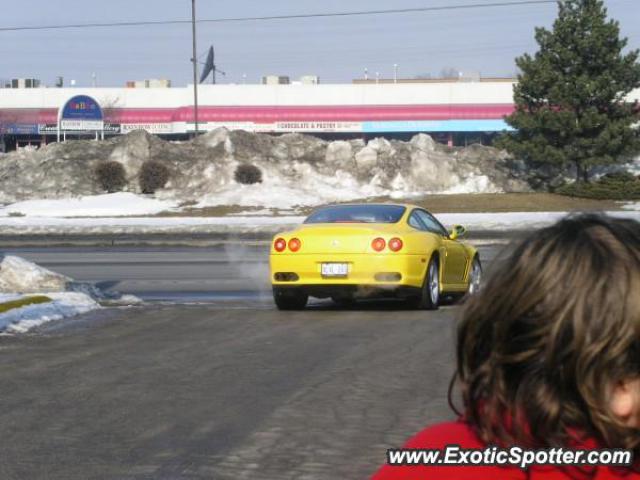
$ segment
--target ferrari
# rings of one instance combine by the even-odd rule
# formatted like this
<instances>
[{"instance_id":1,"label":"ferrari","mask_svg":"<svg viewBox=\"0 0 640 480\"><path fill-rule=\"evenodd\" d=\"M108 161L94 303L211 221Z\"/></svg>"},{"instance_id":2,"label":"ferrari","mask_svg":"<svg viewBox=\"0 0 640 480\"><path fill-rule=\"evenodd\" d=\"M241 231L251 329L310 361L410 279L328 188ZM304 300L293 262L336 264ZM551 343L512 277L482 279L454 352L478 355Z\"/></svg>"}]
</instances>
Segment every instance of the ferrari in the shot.
<instances>
[{"instance_id":1,"label":"ferrari","mask_svg":"<svg viewBox=\"0 0 640 480\"><path fill-rule=\"evenodd\" d=\"M316 210L297 228L277 234L273 240L270 253L270 274L275 304L279 310L298 310L306 307L309 297L330 298L338 304L347 305L360 298L383 297L399 298L420 309L437 309L443 298L475 293L479 289L482 271L479 255L474 247L459 241L467 233L464 227L456 224L450 232L428 211L418 206L406 204L344 204L323 207Z\"/></svg>"}]
</instances>

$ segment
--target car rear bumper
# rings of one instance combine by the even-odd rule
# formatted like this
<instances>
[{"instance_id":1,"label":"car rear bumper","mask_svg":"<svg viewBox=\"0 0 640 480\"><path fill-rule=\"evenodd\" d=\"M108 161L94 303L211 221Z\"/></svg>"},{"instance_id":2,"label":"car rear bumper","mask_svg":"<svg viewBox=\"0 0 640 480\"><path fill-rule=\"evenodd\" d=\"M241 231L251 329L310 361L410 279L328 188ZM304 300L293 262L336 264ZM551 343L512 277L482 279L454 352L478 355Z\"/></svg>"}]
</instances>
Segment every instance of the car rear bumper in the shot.
<instances>
[{"instance_id":1,"label":"car rear bumper","mask_svg":"<svg viewBox=\"0 0 640 480\"><path fill-rule=\"evenodd\" d=\"M299 291L316 298L394 298L404 299L413 298L420 294L421 288L401 285L333 285L325 284L315 285L311 284L297 285L277 285L273 285L274 290Z\"/></svg>"},{"instance_id":2,"label":"car rear bumper","mask_svg":"<svg viewBox=\"0 0 640 480\"><path fill-rule=\"evenodd\" d=\"M421 288L428 259L423 255L413 255L388 253L379 255L365 254L350 254L346 255L334 254L271 254L270 259L270 265L271 283L275 286L290 287L300 286L315 287L368 287L386 290L402 287L408 287ZM348 274L343 277L324 277L321 273L321 267L322 263L348 263Z\"/></svg>"}]
</instances>

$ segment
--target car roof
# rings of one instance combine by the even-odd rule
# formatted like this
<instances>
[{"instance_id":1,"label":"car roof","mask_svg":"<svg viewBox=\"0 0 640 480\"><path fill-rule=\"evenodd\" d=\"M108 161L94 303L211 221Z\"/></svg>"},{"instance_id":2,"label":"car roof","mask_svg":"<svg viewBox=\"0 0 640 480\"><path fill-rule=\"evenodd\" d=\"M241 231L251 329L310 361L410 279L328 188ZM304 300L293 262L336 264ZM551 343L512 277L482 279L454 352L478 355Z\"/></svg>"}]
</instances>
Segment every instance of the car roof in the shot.
<instances>
[{"instance_id":1,"label":"car roof","mask_svg":"<svg viewBox=\"0 0 640 480\"><path fill-rule=\"evenodd\" d=\"M404 207L408 209L417 208L425 209L424 208L413 204L405 203L381 202L369 203L362 202L358 203L351 203L329 204L317 207L315 208L319 209L322 208L346 206L391 206Z\"/></svg>"}]
</instances>

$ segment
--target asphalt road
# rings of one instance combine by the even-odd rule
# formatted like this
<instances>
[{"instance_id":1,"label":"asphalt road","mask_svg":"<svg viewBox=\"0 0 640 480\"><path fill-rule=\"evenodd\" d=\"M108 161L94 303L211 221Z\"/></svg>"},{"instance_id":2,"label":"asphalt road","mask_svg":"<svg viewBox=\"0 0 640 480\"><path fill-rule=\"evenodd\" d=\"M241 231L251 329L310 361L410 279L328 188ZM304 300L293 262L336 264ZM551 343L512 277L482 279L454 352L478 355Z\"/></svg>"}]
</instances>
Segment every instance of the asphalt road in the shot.
<instances>
[{"instance_id":1,"label":"asphalt road","mask_svg":"<svg viewBox=\"0 0 640 480\"><path fill-rule=\"evenodd\" d=\"M95 283L104 290L115 290L136 295L146 300L185 301L254 300L271 298L268 271L268 244L253 244L245 242L234 242L217 246L200 248L188 247L74 247L0 248L3 253L18 255L79 281L86 281ZM487 243L479 246L481 258L485 267L490 265L502 244Z\"/></svg>"},{"instance_id":2,"label":"asphalt road","mask_svg":"<svg viewBox=\"0 0 640 480\"><path fill-rule=\"evenodd\" d=\"M236 264L229 263L227 249L121 250L88 252L77 249L15 252L80 279L114 283L111 287L157 298L176 296L183 304L156 303L140 307L103 310L60 322L53 322L28 335L0 337L0 433L2 440L1 479L28 479L364 479L384 462L386 448L402 445L406 438L427 424L453 418L445 397L452 372L456 306L445 307L436 312L411 311L394 302L367 303L344 311L324 302L302 312L279 312L260 293L264 288L264 247L242 247ZM485 265L497 249L484 249ZM194 298L207 298L208 304L188 304ZM192 293L181 298L177 292L184 288Z\"/></svg>"}]
</instances>

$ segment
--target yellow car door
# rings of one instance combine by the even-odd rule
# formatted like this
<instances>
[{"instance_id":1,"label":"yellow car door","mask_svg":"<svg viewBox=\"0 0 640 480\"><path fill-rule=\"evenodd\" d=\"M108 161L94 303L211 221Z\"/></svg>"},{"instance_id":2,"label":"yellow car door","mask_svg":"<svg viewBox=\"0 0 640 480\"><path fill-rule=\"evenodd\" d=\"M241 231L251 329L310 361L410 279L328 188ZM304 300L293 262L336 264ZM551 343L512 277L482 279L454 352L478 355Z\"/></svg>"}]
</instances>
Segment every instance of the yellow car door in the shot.
<instances>
[{"instance_id":1,"label":"yellow car door","mask_svg":"<svg viewBox=\"0 0 640 480\"><path fill-rule=\"evenodd\" d=\"M460 285L464 283L464 279L467 263L467 255L464 246L456 240L451 240L447 238L444 241L446 251L445 270L445 275L443 279L444 283L448 285Z\"/></svg>"},{"instance_id":2,"label":"yellow car door","mask_svg":"<svg viewBox=\"0 0 640 480\"><path fill-rule=\"evenodd\" d=\"M441 273L442 283L449 285L460 285L464 283L464 278L467 262L467 258L466 251L462 244L455 240L449 239L449 233L435 217L425 210L420 209L416 209L414 213L429 232L436 234L442 238L442 244L444 248L444 255L441 254L441 261L443 268Z\"/></svg>"}]
</instances>

